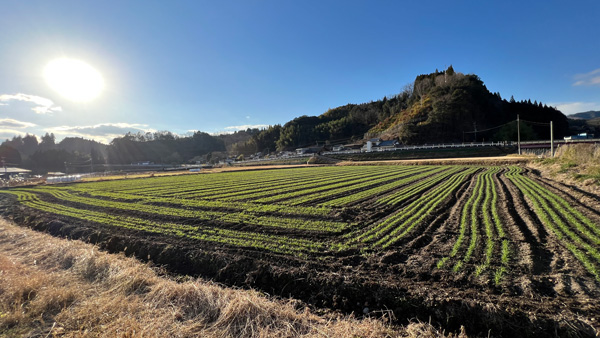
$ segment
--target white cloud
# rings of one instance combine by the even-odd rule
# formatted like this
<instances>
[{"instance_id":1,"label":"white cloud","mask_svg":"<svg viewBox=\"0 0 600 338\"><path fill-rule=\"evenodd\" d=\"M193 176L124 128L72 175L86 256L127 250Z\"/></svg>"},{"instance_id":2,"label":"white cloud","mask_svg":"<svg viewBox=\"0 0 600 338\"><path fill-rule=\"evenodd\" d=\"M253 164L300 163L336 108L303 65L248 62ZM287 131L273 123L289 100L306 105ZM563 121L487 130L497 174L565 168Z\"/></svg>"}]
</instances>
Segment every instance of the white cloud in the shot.
<instances>
[{"instance_id":1,"label":"white cloud","mask_svg":"<svg viewBox=\"0 0 600 338\"><path fill-rule=\"evenodd\" d=\"M12 139L15 136L24 136L27 134L24 132L19 130L11 129L5 129L0 127L0 140Z\"/></svg>"},{"instance_id":2,"label":"white cloud","mask_svg":"<svg viewBox=\"0 0 600 338\"><path fill-rule=\"evenodd\" d=\"M245 130L250 128L251 129L257 128L258 129L264 129L269 127L271 125L262 124L258 124L256 125L247 125L229 126L224 128L224 130L213 132L208 133L213 136L224 135L233 134L238 131L245 131Z\"/></svg>"},{"instance_id":3,"label":"white cloud","mask_svg":"<svg viewBox=\"0 0 600 338\"><path fill-rule=\"evenodd\" d=\"M47 128L43 129L49 133L53 133L58 136L69 137L83 137L89 139L93 139L100 142L109 143L113 138L120 137L129 132L133 133L142 132L155 132L156 130L150 128L145 124L113 123L104 123L90 126L62 126Z\"/></svg>"},{"instance_id":4,"label":"white cloud","mask_svg":"<svg viewBox=\"0 0 600 338\"><path fill-rule=\"evenodd\" d=\"M549 105L556 107L556 108L566 115L570 115L572 114L594 110L600 110L600 103L594 102L564 102L560 103L550 103Z\"/></svg>"},{"instance_id":5,"label":"white cloud","mask_svg":"<svg viewBox=\"0 0 600 338\"><path fill-rule=\"evenodd\" d=\"M5 105L9 105L1 102L16 101L20 101L32 103L35 105L32 109L35 113L40 114L47 114L58 111L62 111L61 107L55 105L54 102L49 99L33 95L19 93L14 95L8 94L0 94L0 104Z\"/></svg>"},{"instance_id":6,"label":"white cloud","mask_svg":"<svg viewBox=\"0 0 600 338\"><path fill-rule=\"evenodd\" d=\"M31 109L38 114L45 114L60 111L62 111L62 107L52 107L42 106L38 106Z\"/></svg>"},{"instance_id":7,"label":"white cloud","mask_svg":"<svg viewBox=\"0 0 600 338\"><path fill-rule=\"evenodd\" d=\"M36 126L35 124L28 122L19 121L14 119L6 118L2 119L0 119L0 127L15 128L27 128Z\"/></svg>"},{"instance_id":8,"label":"white cloud","mask_svg":"<svg viewBox=\"0 0 600 338\"><path fill-rule=\"evenodd\" d=\"M252 129L256 128L259 129L263 129L269 127L269 125L262 124L258 124L256 125L247 125L229 126L224 128L225 130L232 131L237 131L241 130Z\"/></svg>"},{"instance_id":9,"label":"white cloud","mask_svg":"<svg viewBox=\"0 0 600 338\"><path fill-rule=\"evenodd\" d=\"M574 77L575 81L572 86L600 86L600 68L592 71L588 73L580 74L576 74Z\"/></svg>"}]
</instances>

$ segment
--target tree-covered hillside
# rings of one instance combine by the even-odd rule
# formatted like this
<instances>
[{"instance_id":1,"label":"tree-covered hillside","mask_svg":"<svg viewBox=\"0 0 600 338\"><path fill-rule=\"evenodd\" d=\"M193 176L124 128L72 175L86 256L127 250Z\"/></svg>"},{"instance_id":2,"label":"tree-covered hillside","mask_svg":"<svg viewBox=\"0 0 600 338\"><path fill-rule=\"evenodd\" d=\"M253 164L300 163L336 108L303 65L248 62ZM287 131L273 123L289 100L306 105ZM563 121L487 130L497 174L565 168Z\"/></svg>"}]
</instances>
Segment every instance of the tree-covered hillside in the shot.
<instances>
[{"instance_id":1,"label":"tree-covered hillside","mask_svg":"<svg viewBox=\"0 0 600 338\"><path fill-rule=\"evenodd\" d=\"M254 136L248 141L234 145L232 149L242 152L262 151L264 149L288 150L321 142L341 143L371 137L380 137L384 139L396 139L405 144L445 143L452 142L469 142L487 140L509 141L516 140L516 118L534 123L522 122L521 127L522 139L549 138L550 128L543 125L553 120L555 137L559 138L569 133L567 118L559 111L536 101L519 101L503 99L499 93L491 93L477 75L457 73L451 66L446 70L417 76L414 82L397 95L390 98L385 97L381 100L360 104L350 104L332 109L319 116L301 116L281 126L274 126Z\"/></svg>"}]
</instances>

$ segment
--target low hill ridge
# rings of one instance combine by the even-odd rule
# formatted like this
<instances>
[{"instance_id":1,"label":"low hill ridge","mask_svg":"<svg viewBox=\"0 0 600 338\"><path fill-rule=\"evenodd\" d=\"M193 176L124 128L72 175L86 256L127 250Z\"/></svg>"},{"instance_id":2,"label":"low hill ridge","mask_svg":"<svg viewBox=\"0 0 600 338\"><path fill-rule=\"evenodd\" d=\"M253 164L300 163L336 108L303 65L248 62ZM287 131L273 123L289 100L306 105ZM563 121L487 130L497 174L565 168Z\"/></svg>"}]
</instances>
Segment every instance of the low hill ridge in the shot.
<instances>
[{"instance_id":1,"label":"low hill ridge","mask_svg":"<svg viewBox=\"0 0 600 338\"><path fill-rule=\"evenodd\" d=\"M569 115L568 114L568 118L573 119L578 119L589 120L593 119L600 118L600 111L588 111L586 112L582 112Z\"/></svg>"},{"instance_id":2,"label":"low hill ridge","mask_svg":"<svg viewBox=\"0 0 600 338\"><path fill-rule=\"evenodd\" d=\"M387 140L396 139L405 144L413 144L467 142L490 140L500 141L517 139L516 121L518 114L523 122L521 126L521 139L550 138L550 127L542 125L553 121L555 137L559 138L569 134L568 118L555 108L536 101L515 101L513 97L508 100L502 98L499 93L491 93L477 75L455 72L451 66L446 70L417 76L414 82L392 97L360 104L349 104L331 109L318 116L301 116L281 125L272 126L253 136L250 140L235 144L231 149L238 153L250 153L267 149L290 150L295 148L318 144L341 144L373 137L379 137Z\"/></svg>"}]
</instances>

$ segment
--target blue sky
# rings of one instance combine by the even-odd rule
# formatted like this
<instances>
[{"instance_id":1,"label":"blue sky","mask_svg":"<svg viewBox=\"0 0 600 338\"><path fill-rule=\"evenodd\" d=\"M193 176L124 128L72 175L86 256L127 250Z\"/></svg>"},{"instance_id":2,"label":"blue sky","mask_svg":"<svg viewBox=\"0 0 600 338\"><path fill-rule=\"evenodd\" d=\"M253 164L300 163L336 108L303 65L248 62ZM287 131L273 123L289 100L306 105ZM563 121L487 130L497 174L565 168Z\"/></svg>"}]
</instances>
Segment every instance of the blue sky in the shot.
<instances>
[{"instance_id":1,"label":"blue sky","mask_svg":"<svg viewBox=\"0 0 600 338\"><path fill-rule=\"evenodd\" d=\"M600 108L600 26L597 22L600 12L600 1L287 1L68 1L2 1L0 52L0 140L17 134L54 132L58 139L68 136L81 136L106 142L128 131L168 130L181 134L196 130L214 133L254 126L281 124L301 115L319 115L328 109L349 103L362 103L398 93L418 75L444 69L451 64L457 72L478 74L490 90L508 98L537 100L557 107L567 114ZM97 99L83 103L71 102L50 88L42 76L45 64L62 56L84 61L100 72L105 80L105 89Z\"/></svg>"}]
</instances>

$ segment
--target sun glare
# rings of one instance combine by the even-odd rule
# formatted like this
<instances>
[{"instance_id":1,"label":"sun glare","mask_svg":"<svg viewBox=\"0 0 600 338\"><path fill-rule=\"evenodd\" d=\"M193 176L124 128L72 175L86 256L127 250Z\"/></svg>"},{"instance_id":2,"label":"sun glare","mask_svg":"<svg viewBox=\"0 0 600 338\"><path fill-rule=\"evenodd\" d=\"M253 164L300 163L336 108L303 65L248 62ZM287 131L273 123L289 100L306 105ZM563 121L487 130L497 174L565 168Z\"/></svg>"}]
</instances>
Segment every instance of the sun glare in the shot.
<instances>
[{"instance_id":1,"label":"sun glare","mask_svg":"<svg viewBox=\"0 0 600 338\"><path fill-rule=\"evenodd\" d=\"M92 67L86 63L78 60L65 58L61 58L51 61L45 68L44 73L44 77L47 83L56 91L63 96L73 101L80 102L90 101L98 96L104 88L104 82L100 73Z\"/></svg>"}]
</instances>

